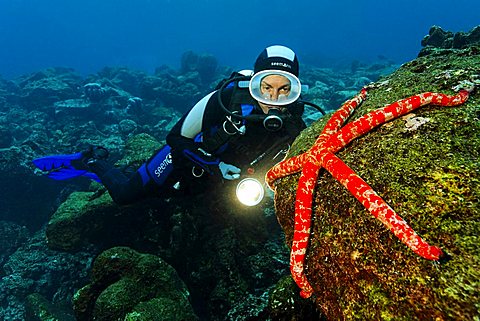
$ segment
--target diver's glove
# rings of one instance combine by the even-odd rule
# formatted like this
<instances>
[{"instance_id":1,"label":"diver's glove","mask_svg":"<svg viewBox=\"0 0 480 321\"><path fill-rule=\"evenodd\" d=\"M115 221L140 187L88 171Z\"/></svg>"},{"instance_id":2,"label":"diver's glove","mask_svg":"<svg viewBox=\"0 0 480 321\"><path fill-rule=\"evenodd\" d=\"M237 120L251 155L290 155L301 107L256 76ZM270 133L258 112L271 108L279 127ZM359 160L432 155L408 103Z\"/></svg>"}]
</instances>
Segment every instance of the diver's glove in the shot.
<instances>
[{"instance_id":1,"label":"diver's glove","mask_svg":"<svg viewBox=\"0 0 480 321\"><path fill-rule=\"evenodd\" d=\"M222 175L224 179L228 180L232 180L239 179L240 177L241 169L233 165L224 163L225 162L219 162L218 166Z\"/></svg>"},{"instance_id":2,"label":"diver's glove","mask_svg":"<svg viewBox=\"0 0 480 321\"><path fill-rule=\"evenodd\" d=\"M109 155L109 151L105 148L101 146L94 146L90 145L87 150L81 152L79 158L75 160L71 161L71 165L74 169L81 170L88 170L90 164L95 162L98 160L106 160Z\"/></svg>"}]
</instances>

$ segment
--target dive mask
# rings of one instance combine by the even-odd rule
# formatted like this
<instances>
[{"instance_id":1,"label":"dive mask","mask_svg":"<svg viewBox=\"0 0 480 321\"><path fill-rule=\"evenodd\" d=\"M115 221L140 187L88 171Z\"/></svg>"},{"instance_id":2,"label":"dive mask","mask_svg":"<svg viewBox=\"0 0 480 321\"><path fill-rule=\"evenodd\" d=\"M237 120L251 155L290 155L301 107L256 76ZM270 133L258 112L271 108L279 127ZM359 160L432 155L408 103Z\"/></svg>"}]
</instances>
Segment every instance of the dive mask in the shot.
<instances>
[{"instance_id":1,"label":"dive mask","mask_svg":"<svg viewBox=\"0 0 480 321\"><path fill-rule=\"evenodd\" d=\"M249 83L249 90L252 97L259 102L267 105L276 106L282 106L290 104L299 99L302 88L300 81L297 77L290 73L279 70L263 70L253 75ZM275 84L281 84L278 89L271 85L274 83L273 79L276 79Z\"/></svg>"}]
</instances>

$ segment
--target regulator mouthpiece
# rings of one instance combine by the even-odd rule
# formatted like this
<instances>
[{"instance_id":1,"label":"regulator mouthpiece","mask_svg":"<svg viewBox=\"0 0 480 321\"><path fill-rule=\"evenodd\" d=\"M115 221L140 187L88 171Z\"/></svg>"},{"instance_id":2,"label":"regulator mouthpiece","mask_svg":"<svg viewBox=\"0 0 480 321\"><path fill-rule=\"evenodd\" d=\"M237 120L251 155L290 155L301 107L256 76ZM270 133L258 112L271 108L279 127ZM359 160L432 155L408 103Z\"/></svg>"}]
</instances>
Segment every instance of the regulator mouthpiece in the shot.
<instances>
[{"instance_id":1,"label":"regulator mouthpiece","mask_svg":"<svg viewBox=\"0 0 480 321\"><path fill-rule=\"evenodd\" d=\"M281 111L278 109L270 109L266 117L264 118L263 123L264 127L269 131L273 131L271 132L277 131L281 129L283 125L283 120L280 115L281 115Z\"/></svg>"}]
</instances>

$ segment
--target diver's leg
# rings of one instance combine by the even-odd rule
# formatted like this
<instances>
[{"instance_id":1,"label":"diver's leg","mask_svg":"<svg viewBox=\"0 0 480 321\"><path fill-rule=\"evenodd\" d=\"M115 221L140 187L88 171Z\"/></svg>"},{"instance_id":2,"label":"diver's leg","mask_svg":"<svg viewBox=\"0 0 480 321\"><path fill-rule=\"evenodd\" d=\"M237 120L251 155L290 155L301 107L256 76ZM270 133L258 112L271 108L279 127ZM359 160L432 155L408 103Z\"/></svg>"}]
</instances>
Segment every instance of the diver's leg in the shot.
<instances>
[{"instance_id":1,"label":"diver's leg","mask_svg":"<svg viewBox=\"0 0 480 321\"><path fill-rule=\"evenodd\" d=\"M89 169L97 175L108 191L114 202L120 205L125 205L133 203L153 195L152 188L143 184L142 179L138 171L133 174L132 176L128 177L120 170L104 160L96 160L88 163Z\"/></svg>"},{"instance_id":2,"label":"diver's leg","mask_svg":"<svg viewBox=\"0 0 480 321\"><path fill-rule=\"evenodd\" d=\"M160 190L166 191L165 185L172 184L173 175L171 175L173 168L169 145L166 145L158 151L132 175L128 177L121 171L113 166L104 159L92 158L87 161L88 168L99 177L102 183L107 189L112 198L117 204L124 205L132 203L156 194Z\"/></svg>"}]
</instances>

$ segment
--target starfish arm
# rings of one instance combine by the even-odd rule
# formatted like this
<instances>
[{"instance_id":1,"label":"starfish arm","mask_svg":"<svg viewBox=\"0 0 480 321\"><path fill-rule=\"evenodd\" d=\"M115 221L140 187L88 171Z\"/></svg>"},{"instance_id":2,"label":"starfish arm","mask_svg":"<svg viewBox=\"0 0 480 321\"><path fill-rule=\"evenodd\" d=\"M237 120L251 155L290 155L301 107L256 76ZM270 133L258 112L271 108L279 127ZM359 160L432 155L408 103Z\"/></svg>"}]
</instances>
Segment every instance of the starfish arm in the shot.
<instances>
[{"instance_id":1,"label":"starfish arm","mask_svg":"<svg viewBox=\"0 0 480 321\"><path fill-rule=\"evenodd\" d=\"M273 185L276 180L284 177L301 171L304 162L307 155L305 152L304 154L298 155L284 160L278 163L268 170L265 176L265 180L269 188L273 190Z\"/></svg>"},{"instance_id":2,"label":"starfish arm","mask_svg":"<svg viewBox=\"0 0 480 321\"><path fill-rule=\"evenodd\" d=\"M313 192L315 187L320 166L316 163L312 162L307 162L304 166L298 184L295 206L295 213L294 232L290 258L290 268L292 277L301 290L300 294L304 299L312 296L313 290L304 273L304 265L311 229L311 218L312 212Z\"/></svg>"},{"instance_id":3,"label":"starfish arm","mask_svg":"<svg viewBox=\"0 0 480 321\"><path fill-rule=\"evenodd\" d=\"M428 244L363 180L334 154L354 139L364 134L377 126L429 103L444 106L450 106L462 104L468 99L469 93L466 89L453 96L430 92L410 97L369 113L341 128L345 122L358 105L366 99L366 89L362 89L360 93L352 99L346 102L328 121L323 130L310 150L300 155L284 160L273 167L266 173L266 182L272 190L274 181L280 178L297 172L302 171L298 184L295 207L295 214L294 233L290 258L290 269L294 280L301 289L300 295L305 298L312 296L313 290L304 273L304 263L311 230L311 221L313 197L313 193L320 168L324 167L352 193L370 212L373 216L381 221L396 236L416 253L429 260L439 260L444 254L440 248Z\"/></svg>"},{"instance_id":4,"label":"starfish arm","mask_svg":"<svg viewBox=\"0 0 480 321\"><path fill-rule=\"evenodd\" d=\"M417 254L426 259L431 260L439 260L444 254L440 248L430 245L419 236L377 193L349 167L335 155L331 153L327 153L324 159L323 166L343 185L365 206L373 216L379 220L399 239Z\"/></svg>"},{"instance_id":5,"label":"starfish arm","mask_svg":"<svg viewBox=\"0 0 480 321\"><path fill-rule=\"evenodd\" d=\"M349 100L344 103L331 117L326 124L321 134L325 134L330 135L338 131L343 125L348 118L353 112L366 98L367 93L366 89L362 89L356 96Z\"/></svg>"},{"instance_id":6,"label":"starfish arm","mask_svg":"<svg viewBox=\"0 0 480 321\"><path fill-rule=\"evenodd\" d=\"M466 89L462 89L455 95L448 95L440 93L430 93L433 95L431 103L435 105L444 106L455 106L463 104L467 101L469 97L470 91Z\"/></svg>"},{"instance_id":7,"label":"starfish arm","mask_svg":"<svg viewBox=\"0 0 480 321\"><path fill-rule=\"evenodd\" d=\"M330 138L330 135L338 131L358 105L359 105L366 99L367 89L362 89L358 95L344 103L332 116L328 121L323 130L310 150L302 154L283 160L272 167L266 174L265 180L269 188L273 190L273 183L278 179L301 171L302 166L309 154L315 158L315 155L319 154L320 146L321 145Z\"/></svg>"},{"instance_id":8,"label":"starfish arm","mask_svg":"<svg viewBox=\"0 0 480 321\"><path fill-rule=\"evenodd\" d=\"M387 106L368 113L356 120L346 125L339 131L331 136L326 143L327 148L334 153L341 149L348 144L354 139L360 137L374 128L391 120L406 114L424 105L431 104L442 106L455 106L463 103L468 99L469 91L463 90L456 95L447 95L440 93L436 93L428 92L413 96L396 102Z\"/></svg>"}]
</instances>

